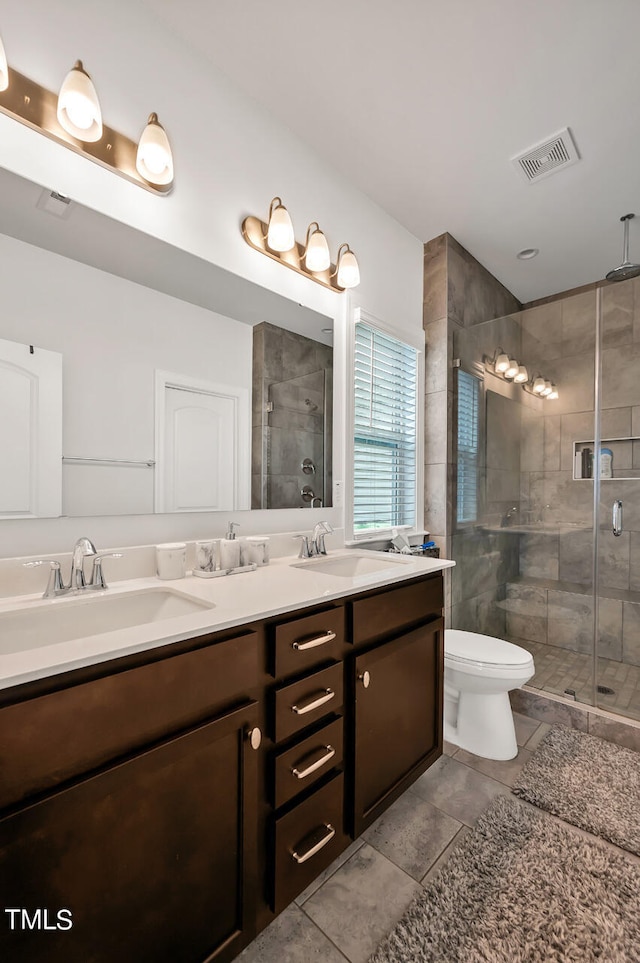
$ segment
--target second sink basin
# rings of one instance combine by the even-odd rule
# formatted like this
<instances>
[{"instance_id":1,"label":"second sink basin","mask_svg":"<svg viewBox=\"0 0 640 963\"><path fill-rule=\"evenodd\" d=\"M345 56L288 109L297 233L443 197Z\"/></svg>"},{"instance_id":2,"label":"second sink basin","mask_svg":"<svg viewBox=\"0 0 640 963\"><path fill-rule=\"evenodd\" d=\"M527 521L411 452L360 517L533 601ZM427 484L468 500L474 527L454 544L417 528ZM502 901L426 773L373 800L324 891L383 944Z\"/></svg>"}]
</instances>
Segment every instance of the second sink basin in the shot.
<instances>
[{"instance_id":1,"label":"second sink basin","mask_svg":"<svg viewBox=\"0 0 640 963\"><path fill-rule=\"evenodd\" d=\"M376 554L371 551L347 556L331 556L306 560L291 566L303 570L349 578L378 573L387 570L393 569L398 565L413 561L412 557L407 559L394 556Z\"/></svg>"},{"instance_id":2,"label":"second sink basin","mask_svg":"<svg viewBox=\"0 0 640 963\"><path fill-rule=\"evenodd\" d=\"M215 607L212 603L201 601L171 590L162 588L149 588L121 594L104 594L65 598L41 604L33 603L20 609L0 613L0 656L113 631L190 614Z\"/></svg>"}]
</instances>

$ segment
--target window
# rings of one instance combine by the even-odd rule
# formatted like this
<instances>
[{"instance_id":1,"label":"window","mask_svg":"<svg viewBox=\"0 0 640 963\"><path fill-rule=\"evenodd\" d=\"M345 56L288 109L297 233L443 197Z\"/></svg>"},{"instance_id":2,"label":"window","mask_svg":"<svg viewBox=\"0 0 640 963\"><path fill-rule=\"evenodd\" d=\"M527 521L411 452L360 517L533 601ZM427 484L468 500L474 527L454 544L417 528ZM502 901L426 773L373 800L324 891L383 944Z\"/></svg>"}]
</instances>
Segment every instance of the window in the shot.
<instances>
[{"instance_id":1,"label":"window","mask_svg":"<svg viewBox=\"0 0 640 963\"><path fill-rule=\"evenodd\" d=\"M355 327L354 376L353 528L355 538L360 538L395 527L416 525L418 392L418 350L359 320Z\"/></svg>"},{"instance_id":2,"label":"window","mask_svg":"<svg viewBox=\"0 0 640 963\"><path fill-rule=\"evenodd\" d=\"M477 519L478 509L478 465L479 443L479 412L480 382L473 376L458 367L457 372L458 400L457 445L457 524L471 523Z\"/></svg>"}]
</instances>

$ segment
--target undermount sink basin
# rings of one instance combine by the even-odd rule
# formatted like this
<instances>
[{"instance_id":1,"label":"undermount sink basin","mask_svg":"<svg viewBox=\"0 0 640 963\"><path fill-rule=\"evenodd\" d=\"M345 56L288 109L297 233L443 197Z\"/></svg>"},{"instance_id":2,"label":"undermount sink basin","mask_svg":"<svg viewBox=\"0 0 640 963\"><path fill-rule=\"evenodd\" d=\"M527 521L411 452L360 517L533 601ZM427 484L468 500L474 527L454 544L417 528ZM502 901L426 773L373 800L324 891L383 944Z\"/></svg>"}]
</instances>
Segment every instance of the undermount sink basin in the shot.
<instances>
[{"instance_id":1,"label":"undermount sink basin","mask_svg":"<svg viewBox=\"0 0 640 963\"><path fill-rule=\"evenodd\" d=\"M171 590L162 588L148 588L128 593L78 596L38 603L16 610L0 613L0 656L145 624L162 621L212 608L214 603L201 601Z\"/></svg>"},{"instance_id":2,"label":"undermount sink basin","mask_svg":"<svg viewBox=\"0 0 640 963\"><path fill-rule=\"evenodd\" d=\"M381 557L373 552L367 552L358 555L348 556L324 557L320 559L309 559L291 566L314 573L320 573L349 578L354 578L365 575L379 573L386 570L395 569L398 564L405 564L414 560L388 556Z\"/></svg>"}]
</instances>

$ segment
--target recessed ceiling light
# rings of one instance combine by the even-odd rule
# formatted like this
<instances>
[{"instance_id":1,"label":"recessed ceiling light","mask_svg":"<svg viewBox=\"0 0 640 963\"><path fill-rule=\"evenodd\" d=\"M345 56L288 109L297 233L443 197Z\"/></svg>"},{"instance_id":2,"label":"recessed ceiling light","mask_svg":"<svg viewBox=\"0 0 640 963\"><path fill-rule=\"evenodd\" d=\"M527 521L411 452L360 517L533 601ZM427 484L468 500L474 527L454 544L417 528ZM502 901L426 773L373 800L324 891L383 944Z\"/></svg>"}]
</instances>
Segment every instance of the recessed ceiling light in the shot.
<instances>
[{"instance_id":1,"label":"recessed ceiling light","mask_svg":"<svg viewBox=\"0 0 640 963\"><path fill-rule=\"evenodd\" d=\"M531 259L535 257L539 254L539 249L535 248L527 248L520 251L516 255L518 259L523 260L527 260Z\"/></svg>"}]
</instances>

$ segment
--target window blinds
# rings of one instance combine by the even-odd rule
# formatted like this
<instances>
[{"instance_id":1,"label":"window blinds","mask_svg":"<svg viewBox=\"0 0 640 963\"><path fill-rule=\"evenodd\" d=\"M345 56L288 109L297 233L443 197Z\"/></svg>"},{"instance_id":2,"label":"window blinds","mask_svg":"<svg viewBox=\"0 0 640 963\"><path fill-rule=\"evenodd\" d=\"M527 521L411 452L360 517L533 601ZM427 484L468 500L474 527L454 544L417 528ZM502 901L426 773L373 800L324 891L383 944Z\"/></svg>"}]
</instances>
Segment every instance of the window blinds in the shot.
<instances>
[{"instance_id":1,"label":"window blinds","mask_svg":"<svg viewBox=\"0 0 640 963\"><path fill-rule=\"evenodd\" d=\"M353 500L355 537L398 526L415 525L416 510L417 350L361 321L355 325L354 392L354 485Z\"/></svg>"},{"instance_id":2,"label":"window blinds","mask_svg":"<svg viewBox=\"0 0 640 963\"><path fill-rule=\"evenodd\" d=\"M457 456L457 523L468 523L476 520L478 504L478 464L479 442L479 380L460 368L457 370L458 384Z\"/></svg>"}]
</instances>

